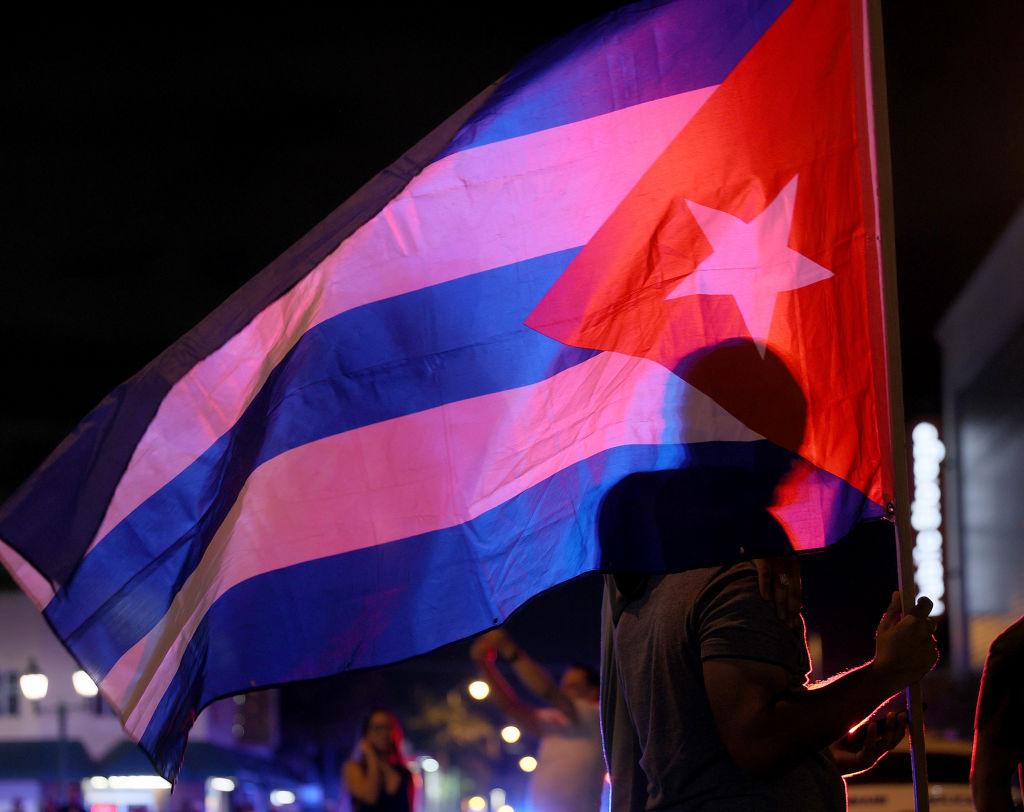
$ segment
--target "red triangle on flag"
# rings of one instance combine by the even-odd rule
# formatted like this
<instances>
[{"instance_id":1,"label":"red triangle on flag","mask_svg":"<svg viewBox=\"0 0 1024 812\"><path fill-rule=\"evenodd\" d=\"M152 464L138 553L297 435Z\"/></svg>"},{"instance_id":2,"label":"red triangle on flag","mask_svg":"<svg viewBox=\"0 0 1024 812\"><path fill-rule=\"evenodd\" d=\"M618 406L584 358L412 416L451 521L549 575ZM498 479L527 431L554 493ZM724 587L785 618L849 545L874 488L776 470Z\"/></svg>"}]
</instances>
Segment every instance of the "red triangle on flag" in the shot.
<instances>
[{"instance_id":1,"label":"red triangle on flag","mask_svg":"<svg viewBox=\"0 0 1024 812\"><path fill-rule=\"evenodd\" d=\"M879 389L878 327L877 270L869 235L873 230L873 202L863 118L856 105L865 88L854 70L854 33L862 23L851 3L796 0L759 40L628 194L529 316L525 324L566 344L648 357L688 378L679 363L695 351L732 339L753 337L738 296L714 292L672 296L717 250L694 214L709 211L748 225L764 214L797 177L785 249L824 269L819 282L776 291L764 343L782 358L805 393L808 405L806 433L797 451L816 465L843 478L881 503L882 497L879 407L886 393ZM785 420L774 421L762 398L736 397L736 375L701 381L699 386L745 423L783 447L793 435ZM758 269L749 269L753 287ZM742 278L742 267L731 278Z\"/></svg>"}]
</instances>

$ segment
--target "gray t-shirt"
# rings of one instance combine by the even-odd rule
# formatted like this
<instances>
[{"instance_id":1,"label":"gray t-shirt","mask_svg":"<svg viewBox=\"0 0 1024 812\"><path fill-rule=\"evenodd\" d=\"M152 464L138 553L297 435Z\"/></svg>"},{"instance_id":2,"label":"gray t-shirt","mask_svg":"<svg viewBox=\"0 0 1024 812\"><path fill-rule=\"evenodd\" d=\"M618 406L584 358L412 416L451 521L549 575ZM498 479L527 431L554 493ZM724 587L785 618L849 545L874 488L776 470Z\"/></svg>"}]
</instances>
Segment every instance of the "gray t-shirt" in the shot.
<instances>
[{"instance_id":1,"label":"gray t-shirt","mask_svg":"<svg viewBox=\"0 0 1024 812\"><path fill-rule=\"evenodd\" d=\"M793 809L828 812L846 809L845 783L827 753L813 754L784 775L766 781L745 772L734 764L719 737L704 687L702 662L716 658L762 661L783 667L789 676L792 691L804 691L809 662L803 635L777 620L773 606L758 595L755 567L746 563L651 577L643 594L624 606L614 631L615 664L620 688L639 741L641 767L647 779L647 809L742 810L749 812Z\"/></svg>"}]
</instances>

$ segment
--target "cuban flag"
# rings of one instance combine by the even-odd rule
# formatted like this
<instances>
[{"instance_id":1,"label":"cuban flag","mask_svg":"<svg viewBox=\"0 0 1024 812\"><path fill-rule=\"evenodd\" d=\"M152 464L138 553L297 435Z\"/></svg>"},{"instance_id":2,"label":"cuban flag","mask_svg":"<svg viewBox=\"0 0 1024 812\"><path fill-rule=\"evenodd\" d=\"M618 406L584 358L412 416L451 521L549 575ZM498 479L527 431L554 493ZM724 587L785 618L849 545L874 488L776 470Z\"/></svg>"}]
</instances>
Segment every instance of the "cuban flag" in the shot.
<instances>
[{"instance_id":1,"label":"cuban flag","mask_svg":"<svg viewBox=\"0 0 1024 812\"><path fill-rule=\"evenodd\" d=\"M500 623L532 595L607 565L595 533L601 499L630 473L684 469L693 461L752 471L781 454L789 461L772 510L793 549L819 549L841 539L857 521L882 515L891 482L867 41L862 0L688 0L629 5L543 48L445 122L167 351L101 402L0 511L0 556L165 778L176 776L189 728L202 707L227 694L406 659ZM769 369L783 370L797 398L759 387ZM710 349L725 364L688 363ZM758 554L757 543L721 557Z\"/></svg>"}]
</instances>

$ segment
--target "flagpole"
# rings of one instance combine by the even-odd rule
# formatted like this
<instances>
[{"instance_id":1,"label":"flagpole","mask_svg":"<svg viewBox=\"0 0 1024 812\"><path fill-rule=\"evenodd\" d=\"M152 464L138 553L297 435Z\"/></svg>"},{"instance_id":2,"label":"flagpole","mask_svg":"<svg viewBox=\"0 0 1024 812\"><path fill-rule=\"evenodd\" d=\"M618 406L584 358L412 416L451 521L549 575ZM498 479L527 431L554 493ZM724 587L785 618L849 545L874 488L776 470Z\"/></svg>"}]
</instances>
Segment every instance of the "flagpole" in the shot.
<instances>
[{"instance_id":1,"label":"flagpole","mask_svg":"<svg viewBox=\"0 0 1024 812\"><path fill-rule=\"evenodd\" d=\"M889 399L890 426L893 460L894 486L893 503L887 506L896 533L899 587L904 608L913 607L916 597L913 576L914 568L909 517L909 478L903 396L891 169L881 0L867 0L867 9L878 199L878 217L881 246L881 273ZM913 683L905 691L911 742L911 761L917 812L928 812L929 806L927 769L922 710L921 683Z\"/></svg>"}]
</instances>

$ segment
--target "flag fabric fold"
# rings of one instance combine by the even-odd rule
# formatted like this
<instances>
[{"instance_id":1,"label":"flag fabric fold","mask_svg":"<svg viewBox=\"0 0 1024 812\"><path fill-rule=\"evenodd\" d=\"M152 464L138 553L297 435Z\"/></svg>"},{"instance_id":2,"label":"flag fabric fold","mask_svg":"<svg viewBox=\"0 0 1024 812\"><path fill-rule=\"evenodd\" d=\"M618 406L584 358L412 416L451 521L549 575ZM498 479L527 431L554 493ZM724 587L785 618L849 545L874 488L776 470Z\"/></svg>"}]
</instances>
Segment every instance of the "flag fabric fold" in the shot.
<instances>
[{"instance_id":1,"label":"flag fabric fold","mask_svg":"<svg viewBox=\"0 0 1024 812\"><path fill-rule=\"evenodd\" d=\"M869 91L862 4L856 0L713 0L629 5L539 50L403 156L186 336L100 404L0 511L0 557L166 778L174 779L192 721L214 699L255 688L378 665L419 654L501 622L534 594L607 564L597 543L598 506L611 487L633 474L705 464L732 471L786 470L772 512L794 549L819 549L842 538L857 521L882 515L891 480ZM788 389L771 385L768 368L783 370ZM757 539L721 557L758 553Z\"/></svg>"}]
</instances>

